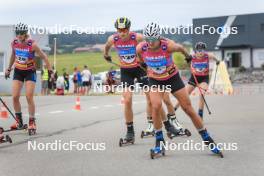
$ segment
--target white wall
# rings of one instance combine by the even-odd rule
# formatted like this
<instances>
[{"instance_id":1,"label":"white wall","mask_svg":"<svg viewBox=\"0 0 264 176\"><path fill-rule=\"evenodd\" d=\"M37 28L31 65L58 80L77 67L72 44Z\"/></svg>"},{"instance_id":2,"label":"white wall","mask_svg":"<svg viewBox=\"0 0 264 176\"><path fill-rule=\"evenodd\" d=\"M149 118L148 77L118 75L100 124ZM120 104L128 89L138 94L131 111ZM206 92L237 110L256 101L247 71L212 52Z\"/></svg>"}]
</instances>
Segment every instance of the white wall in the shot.
<instances>
[{"instance_id":1,"label":"white wall","mask_svg":"<svg viewBox=\"0 0 264 176\"><path fill-rule=\"evenodd\" d=\"M235 49L233 50L225 50L225 58L227 57L228 53L232 53L239 52L241 53L241 59L242 57L241 61L241 65L247 68L250 68L250 49Z\"/></svg>"},{"instance_id":2,"label":"white wall","mask_svg":"<svg viewBox=\"0 0 264 176\"><path fill-rule=\"evenodd\" d=\"M255 68L260 68L263 63L264 65L264 49L253 49L253 63Z\"/></svg>"}]
</instances>

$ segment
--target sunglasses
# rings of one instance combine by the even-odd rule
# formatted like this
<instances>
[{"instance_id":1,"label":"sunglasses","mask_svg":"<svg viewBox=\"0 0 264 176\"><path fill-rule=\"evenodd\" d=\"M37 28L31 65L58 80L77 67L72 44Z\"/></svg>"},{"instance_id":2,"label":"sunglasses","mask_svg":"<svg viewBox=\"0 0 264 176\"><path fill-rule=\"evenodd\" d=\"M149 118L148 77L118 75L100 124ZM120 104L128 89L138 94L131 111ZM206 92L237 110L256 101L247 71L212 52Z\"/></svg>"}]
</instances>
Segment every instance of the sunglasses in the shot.
<instances>
[{"instance_id":1,"label":"sunglasses","mask_svg":"<svg viewBox=\"0 0 264 176\"><path fill-rule=\"evenodd\" d=\"M147 37L145 38L146 42L151 43L158 41L160 39L153 37Z\"/></svg>"},{"instance_id":2,"label":"sunglasses","mask_svg":"<svg viewBox=\"0 0 264 176\"><path fill-rule=\"evenodd\" d=\"M25 31L16 31L16 33L15 31L16 35L23 35L28 33Z\"/></svg>"},{"instance_id":3,"label":"sunglasses","mask_svg":"<svg viewBox=\"0 0 264 176\"><path fill-rule=\"evenodd\" d=\"M118 29L116 30L120 33L124 33L128 32L128 29L126 28L121 28L123 29Z\"/></svg>"}]
</instances>

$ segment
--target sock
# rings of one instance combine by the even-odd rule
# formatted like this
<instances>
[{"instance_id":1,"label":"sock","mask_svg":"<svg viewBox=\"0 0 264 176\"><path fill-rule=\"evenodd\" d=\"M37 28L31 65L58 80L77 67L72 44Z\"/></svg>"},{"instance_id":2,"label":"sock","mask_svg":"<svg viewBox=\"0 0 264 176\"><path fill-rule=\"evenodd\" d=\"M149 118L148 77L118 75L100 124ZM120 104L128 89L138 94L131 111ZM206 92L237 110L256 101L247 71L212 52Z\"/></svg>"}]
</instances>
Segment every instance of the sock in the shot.
<instances>
[{"instance_id":1,"label":"sock","mask_svg":"<svg viewBox=\"0 0 264 176\"><path fill-rule=\"evenodd\" d=\"M127 132L134 133L134 131L133 122L129 122L125 124L127 124Z\"/></svg>"},{"instance_id":2,"label":"sock","mask_svg":"<svg viewBox=\"0 0 264 176\"><path fill-rule=\"evenodd\" d=\"M176 115L174 114L167 114L167 117L169 120L176 117Z\"/></svg>"},{"instance_id":3,"label":"sock","mask_svg":"<svg viewBox=\"0 0 264 176\"><path fill-rule=\"evenodd\" d=\"M160 143L164 141L163 133L161 129L157 130L155 130L156 143L156 147L160 147L162 145Z\"/></svg>"},{"instance_id":4,"label":"sock","mask_svg":"<svg viewBox=\"0 0 264 176\"><path fill-rule=\"evenodd\" d=\"M147 118L149 123L153 123L152 117L150 116L148 117Z\"/></svg>"},{"instance_id":5,"label":"sock","mask_svg":"<svg viewBox=\"0 0 264 176\"><path fill-rule=\"evenodd\" d=\"M203 118L203 109L199 109L198 111L198 115L202 118Z\"/></svg>"},{"instance_id":6,"label":"sock","mask_svg":"<svg viewBox=\"0 0 264 176\"><path fill-rule=\"evenodd\" d=\"M23 125L22 113L20 111L19 113L15 113L15 115L18 120L21 126L22 123Z\"/></svg>"}]
</instances>

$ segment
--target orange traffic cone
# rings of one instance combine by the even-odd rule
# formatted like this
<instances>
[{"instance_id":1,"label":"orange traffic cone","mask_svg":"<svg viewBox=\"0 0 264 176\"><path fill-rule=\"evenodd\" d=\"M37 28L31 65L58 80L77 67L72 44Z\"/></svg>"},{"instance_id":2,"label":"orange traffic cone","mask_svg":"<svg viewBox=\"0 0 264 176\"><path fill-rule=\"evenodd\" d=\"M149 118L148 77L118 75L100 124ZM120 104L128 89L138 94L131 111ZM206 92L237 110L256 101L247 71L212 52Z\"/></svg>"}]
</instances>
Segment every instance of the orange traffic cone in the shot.
<instances>
[{"instance_id":1,"label":"orange traffic cone","mask_svg":"<svg viewBox=\"0 0 264 176\"><path fill-rule=\"evenodd\" d=\"M0 112L1 110L0 115L0 117L6 119L8 118L8 114L7 110L5 106L1 106Z\"/></svg>"},{"instance_id":2,"label":"orange traffic cone","mask_svg":"<svg viewBox=\"0 0 264 176\"><path fill-rule=\"evenodd\" d=\"M76 101L75 110L81 110L80 97L77 97Z\"/></svg>"}]
</instances>

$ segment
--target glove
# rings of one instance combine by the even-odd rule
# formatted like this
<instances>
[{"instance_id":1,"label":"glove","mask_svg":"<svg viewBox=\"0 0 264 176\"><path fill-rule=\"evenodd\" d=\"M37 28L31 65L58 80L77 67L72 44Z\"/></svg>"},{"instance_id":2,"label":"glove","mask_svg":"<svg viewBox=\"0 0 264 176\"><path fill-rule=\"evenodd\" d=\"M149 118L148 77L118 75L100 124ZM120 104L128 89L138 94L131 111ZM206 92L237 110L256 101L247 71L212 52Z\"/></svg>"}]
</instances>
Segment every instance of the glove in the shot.
<instances>
[{"instance_id":1,"label":"glove","mask_svg":"<svg viewBox=\"0 0 264 176\"><path fill-rule=\"evenodd\" d=\"M216 63L216 65L219 65L220 63L221 62L217 60Z\"/></svg>"},{"instance_id":2,"label":"glove","mask_svg":"<svg viewBox=\"0 0 264 176\"><path fill-rule=\"evenodd\" d=\"M192 61L192 56L190 55L186 57L185 58L186 62L189 63Z\"/></svg>"},{"instance_id":3,"label":"glove","mask_svg":"<svg viewBox=\"0 0 264 176\"><path fill-rule=\"evenodd\" d=\"M53 74L53 70L48 70L48 72L51 76Z\"/></svg>"},{"instance_id":4,"label":"glove","mask_svg":"<svg viewBox=\"0 0 264 176\"><path fill-rule=\"evenodd\" d=\"M7 69L5 73L5 79L11 78L10 77L10 75L11 69Z\"/></svg>"},{"instance_id":5,"label":"glove","mask_svg":"<svg viewBox=\"0 0 264 176\"><path fill-rule=\"evenodd\" d=\"M140 63L140 66L145 69L147 69L147 67L146 63L142 62L144 63Z\"/></svg>"},{"instance_id":6,"label":"glove","mask_svg":"<svg viewBox=\"0 0 264 176\"><path fill-rule=\"evenodd\" d=\"M104 55L104 59L109 62L112 62L111 56L108 56Z\"/></svg>"}]
</instances>

